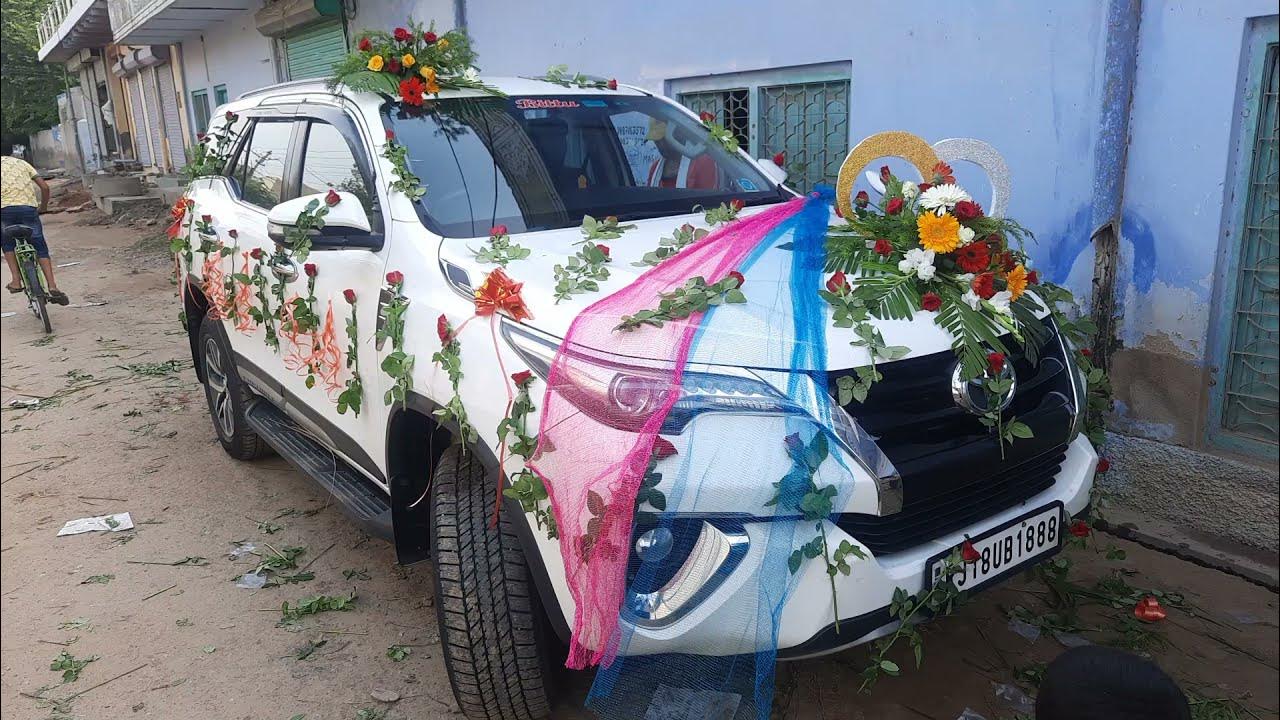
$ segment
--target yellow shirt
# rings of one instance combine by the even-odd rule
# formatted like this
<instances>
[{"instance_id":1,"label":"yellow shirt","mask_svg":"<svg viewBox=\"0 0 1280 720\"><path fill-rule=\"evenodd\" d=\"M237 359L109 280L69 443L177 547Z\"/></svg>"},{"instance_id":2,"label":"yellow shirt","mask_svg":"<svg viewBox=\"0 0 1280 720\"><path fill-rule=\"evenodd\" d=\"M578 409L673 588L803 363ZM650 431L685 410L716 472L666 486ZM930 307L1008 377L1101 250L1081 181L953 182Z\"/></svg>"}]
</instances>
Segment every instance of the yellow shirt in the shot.
<instances>
[{"instance_id":1,"label":"yellow shirt","mask_svg":"<svg viewBox=\"0 0 1280 720\"><path fill-rule=\"evenodd\" d=\"M39 207L37 188L33 180L39 174L30 164L19 158L11 156L1 156L0 161L0 207L19 206Z\"/></svg>"}]
</instances>

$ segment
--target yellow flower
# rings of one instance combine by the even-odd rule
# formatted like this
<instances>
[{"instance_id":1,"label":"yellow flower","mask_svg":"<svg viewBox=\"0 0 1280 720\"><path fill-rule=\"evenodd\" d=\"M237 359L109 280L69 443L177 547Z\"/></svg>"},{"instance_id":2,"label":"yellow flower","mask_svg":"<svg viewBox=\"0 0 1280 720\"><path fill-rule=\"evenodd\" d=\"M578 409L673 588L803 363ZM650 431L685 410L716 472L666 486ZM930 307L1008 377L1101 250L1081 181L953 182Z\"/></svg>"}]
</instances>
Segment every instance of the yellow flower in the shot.
<instances>
[{"instance_id":1,"label":"yellow flower","mask_svg":"<svg viewBox=\"0 0 1280 720\"><path fill-rule=\"evenodd\" d=\"M440 88L438 84L433 80L428 80L426 83L424 92L427 94L436 95L440 92Z\"/></svg>"},{"instance_id":2,"label":"yellow flower","mask_svg":"<svg viewBox=\"0 0 1280 720\"><path fill-rule=\"evenodd\" d=\"M420 73L427 83L433 83L436 81L437 75L433 66L425 66L421 68Z\"/></svg>"},{"instance_id":3,"label":"yellow flower","mask_svg":"<svg viewBox=\"0 0 1280 720\"><path fill-rule=\"evenodd\" d=\"M401 61L402 65L406 68L411 67L416 63L415 57L411 53L407 53L402 56Z\"/></svg>"},{"instance_id":4,"label":"yellow flower","mask_svg":"<svg viewBox=\"0 0 1280 720\"><path fill-rule=\"evenodd\" d=\"M371 56L367 64L368 69L375 72L380 72L384 66L384 58L380 55L376 54Z\"/></svg>"},{"instance_id":5,"label":"yellow flower","mask_svg":"<svg viewBox=\"0 0 1280 720\"><path fill-rule=\"evenodd\" d=\"M925 211L917 217L917 227L921 244L924 248L941 254L953 251L960 245L959 228L959 221L949 213L939 216L931 212Z\"/></svg>"},{"instance_id":6,"label":"yellow flower","mask_svg":"<svg viewBox=\"0 0 1280 720\"><path fill-rule=\"evenodd\" d=\"M1016 301L1025 291L1028 284L1027 277L1027 269L1021 264L1019 264L1007 274L1007 288L1011 294L1011 300Z\"/></svg>"},{"instance_id":7,"label":"yellow flower","mask_svg":"<svg viewBox=\"0 0 1280 720\"><path fill-rule=\"evenodd\" d=\"M449 45L449 41L445 38L441 38L435 45L441 50L446 49Z\"/></svg>"}]
</instances>

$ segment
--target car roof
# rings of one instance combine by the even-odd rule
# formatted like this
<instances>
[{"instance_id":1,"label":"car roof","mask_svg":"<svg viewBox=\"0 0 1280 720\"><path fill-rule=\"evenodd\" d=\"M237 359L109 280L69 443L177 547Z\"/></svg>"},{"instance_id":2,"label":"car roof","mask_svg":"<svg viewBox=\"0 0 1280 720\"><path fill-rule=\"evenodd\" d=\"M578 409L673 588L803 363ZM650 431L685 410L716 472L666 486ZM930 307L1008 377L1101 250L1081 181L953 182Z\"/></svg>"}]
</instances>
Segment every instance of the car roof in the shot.
<instances>
[{"instance_id":1,"label":"car roof","mask_svg":"<svg viewBox=\"0 0 1280 720\"><path fill-rule=\"evenodd\" d=\"M296 95L301 96L321 94L347 97L362 104L371 100L381 104L381 97L375 93L354 91L342 86L330 90L327 80L314 79L280 83L243 93L225 107L230 110L237 111L258 105L263 99ZM482 81L507 95L520 96L549 96L611 94L635 96L651 94L642 89L631 86L619 84L617 90L571 87L538 79L519 77L481 77ZM477 90L445 90L440 93L441 98L477 96L484 94Z\"/></svg>"}]
</instances>

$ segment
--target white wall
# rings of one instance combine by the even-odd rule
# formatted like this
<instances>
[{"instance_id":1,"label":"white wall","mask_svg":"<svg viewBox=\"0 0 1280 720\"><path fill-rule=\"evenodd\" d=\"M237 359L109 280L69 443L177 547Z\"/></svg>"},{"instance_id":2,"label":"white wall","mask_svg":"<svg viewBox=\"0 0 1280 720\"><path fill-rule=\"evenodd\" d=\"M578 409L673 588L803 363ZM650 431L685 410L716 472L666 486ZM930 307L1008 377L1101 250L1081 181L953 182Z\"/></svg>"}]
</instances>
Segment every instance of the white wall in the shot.
<instances>
[{"instance_id":1,"label":"white wall","mask_svg":"<svg viewBox=\"0 0 1280 720\"><path fill-rule=\"evenodd\" d=\"M182 48L188 105L191 91L208 90L211 110L216 106L213 87L220 84L226 84L229 98L233 99L242 93L275 83L278 77L271 39L260 34L254 22L256 7L227 20L215 24L183 41Z\"/></svg>"},{"instance_id":2,"label":"white wall","mask_svg":"<svg viewBox=\"0 0 1280 720\"><path fill-rule=\"evenodd\" d=\"M413 20L427 27L434 19L437 31L450 30L455 26L454 15L454 3L450 0L360 0L356 5L356 16L349 21L350 37L353 46L358 39L362 30L381 30L389 33L397 26L407 26L408 21Z\"/></svg>"}]
</instances>

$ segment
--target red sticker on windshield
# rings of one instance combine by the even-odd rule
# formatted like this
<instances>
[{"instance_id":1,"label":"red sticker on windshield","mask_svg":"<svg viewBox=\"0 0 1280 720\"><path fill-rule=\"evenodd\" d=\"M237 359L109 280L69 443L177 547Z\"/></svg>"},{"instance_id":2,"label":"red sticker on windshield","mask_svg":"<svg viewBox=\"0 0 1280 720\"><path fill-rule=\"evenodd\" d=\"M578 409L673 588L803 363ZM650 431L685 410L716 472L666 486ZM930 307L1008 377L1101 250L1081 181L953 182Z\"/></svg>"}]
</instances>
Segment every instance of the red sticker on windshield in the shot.
<instances>
[{"instance_id":1,"label":"red sticker on windshield","mask_svg":"<svg viewBox=\"0 0 1280 720\"><path fill-rule=\"evenodd\" d=\"M581 106L577 101L570 100L522 98L515 101L515 107L518 109L537 109L560 108L576 108Z\"/></svg>"}]
</instances>

